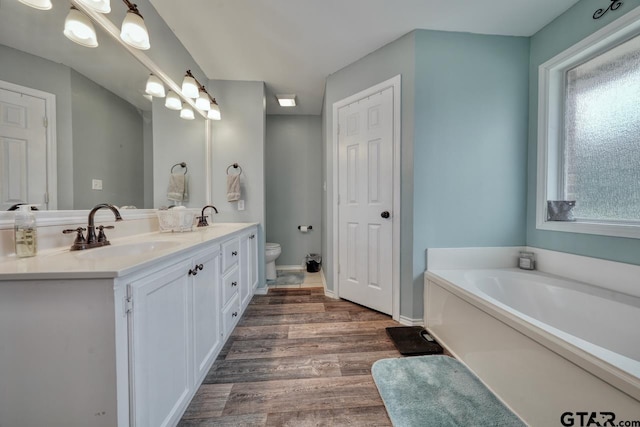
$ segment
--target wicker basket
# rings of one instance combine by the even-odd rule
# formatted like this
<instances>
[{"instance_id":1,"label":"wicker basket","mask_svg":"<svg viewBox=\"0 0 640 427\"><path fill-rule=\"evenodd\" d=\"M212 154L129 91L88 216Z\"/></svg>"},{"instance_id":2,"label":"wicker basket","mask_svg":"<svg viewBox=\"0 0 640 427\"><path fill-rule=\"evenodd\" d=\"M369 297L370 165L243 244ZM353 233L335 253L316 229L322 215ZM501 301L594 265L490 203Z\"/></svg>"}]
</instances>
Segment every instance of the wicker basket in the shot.
<instances>
[{"instance_id":1,"label":"wicker basket","mask_svg":"<svg viewBox=\"0 0 640 427\"><path fill-rule=\"evenodd\" d=\"M192 231L194 223L194 219L198 212L198 209L177 209L162 210L157 210L157 215L159 222L160 232L181 232Z\"/></svg>"}]
</instances>

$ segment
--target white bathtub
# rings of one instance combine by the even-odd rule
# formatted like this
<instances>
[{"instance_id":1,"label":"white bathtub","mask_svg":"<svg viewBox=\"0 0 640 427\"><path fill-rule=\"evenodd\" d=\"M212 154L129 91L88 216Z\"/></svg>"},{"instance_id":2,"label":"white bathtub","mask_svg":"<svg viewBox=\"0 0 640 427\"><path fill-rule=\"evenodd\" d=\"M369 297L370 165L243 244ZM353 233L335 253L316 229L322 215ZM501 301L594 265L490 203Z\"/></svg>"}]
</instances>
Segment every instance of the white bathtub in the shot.
<instances>
[{"instance_id":1,"label":"white bathtub","mask_svg":"<svg viewBox=\"0 0 640 427\"><path fill-rule=\"evenodd\" d=\"M446 270L429 270L425 276L425 325L440 342L465 363L517 413L531 425L559 425L562 413L568 411L617 411L618 419L640 419L640 298L547 274L513 269L472 269Z\"/></svg>"}]
</instances>

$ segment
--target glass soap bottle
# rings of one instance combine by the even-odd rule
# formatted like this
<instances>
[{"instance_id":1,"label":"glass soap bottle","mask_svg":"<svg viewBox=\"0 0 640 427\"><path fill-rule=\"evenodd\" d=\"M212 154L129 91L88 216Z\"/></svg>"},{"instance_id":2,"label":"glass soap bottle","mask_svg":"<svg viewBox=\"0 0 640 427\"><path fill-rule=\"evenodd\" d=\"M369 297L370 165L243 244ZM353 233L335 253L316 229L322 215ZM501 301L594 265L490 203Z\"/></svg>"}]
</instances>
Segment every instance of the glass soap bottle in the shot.
<instances>
[{"instance_id":1,"label":"glass soap bottle","mask_svg":"<svg viewBox=\"0 0 640 427\"><path fill-rule=\"evenodd\" d=\"M37 237L36 220L35 216L32 212L32 205L25 204L19 206L15 214L15 227L14 225L15 248L16 256L21 258L26 257L31 257L37 255Z\"/></svg>"}]
</instances>

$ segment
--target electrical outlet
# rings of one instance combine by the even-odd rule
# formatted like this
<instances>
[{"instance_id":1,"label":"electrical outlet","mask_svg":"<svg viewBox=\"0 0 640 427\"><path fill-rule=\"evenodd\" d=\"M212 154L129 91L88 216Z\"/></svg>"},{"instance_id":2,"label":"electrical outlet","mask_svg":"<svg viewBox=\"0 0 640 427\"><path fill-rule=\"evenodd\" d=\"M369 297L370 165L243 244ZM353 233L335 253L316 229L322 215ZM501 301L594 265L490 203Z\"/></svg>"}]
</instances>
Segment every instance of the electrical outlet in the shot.
<instances>
[{"instance_id":1,"label":"electrical outlet","mask_svg":"<svg viewBox=\"0 0 640 427\"><path fill-rule=\"evenodd\" d=\"M103 188L103 184L102 180L98 179L93 179L92 182L92 189L95 190L102 190Z\"/></svg>"},{"instance_id":2,"label":"electrical outlet","mask_svg":"<svg viewBox=\"0 0 640 427\"><path fill-rule=\"evenodd\" d=\"M239 211L243 211L245 208L245 201L243 200L238 200L238 202L237 207Z\"/></svg>"}]
</instances>

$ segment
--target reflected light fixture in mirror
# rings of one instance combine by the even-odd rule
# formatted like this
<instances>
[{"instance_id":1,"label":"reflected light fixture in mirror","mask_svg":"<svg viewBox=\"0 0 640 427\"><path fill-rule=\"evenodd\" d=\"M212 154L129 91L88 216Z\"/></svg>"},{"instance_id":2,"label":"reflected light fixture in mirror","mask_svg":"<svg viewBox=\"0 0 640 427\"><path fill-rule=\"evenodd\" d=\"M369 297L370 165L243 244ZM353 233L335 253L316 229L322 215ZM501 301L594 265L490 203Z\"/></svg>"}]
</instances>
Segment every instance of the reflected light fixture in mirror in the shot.
<instances>
[{"instance_id":1,"label":"reflected light fixture in mirror","mask_svg":"<svg viewBox=\"0 0 640 427\"><path fill-rule=\"evenodd\" d=\"M148 79L146 85L145 92L149 95L161 98L165 97L165 90L164 86L162 82L158 77L153 74L151 74Z\"/></svg>"},{"instance_id":2,"label":"reflected light fixture in mirror","mask_svg":"<svg viewBox=\"0 0 640 427\"><path fill-rule=\"evenodd\" d=\"M204 111L208 111L211 109L211 105L208 94L204 91L201 89L199 92L199 97L195 100L196 107Z\"/></svg>"},{"instance_id":3,"label":"reflected light fixture in mirror","mask_svg":"<svg viewBox=\"0 0 640 427\"><path fill-rule=\"evenodd\" d=\"M190 70L187 70L181 86L182 94L189 98L195 99L199 97L199 88L197 83Z\"/></svg>"},{"instance_id":4,"label":"reflected light fixture in mirror","mask_svg":"<svg viewBox=\"0 0 640 427\"><path fill-rule=\"evenodd\" d=\"M215 99L216 98L214 98L211 104L211 108L208 112L207 114L207 118L213 120L221 120L221 114L220 109Z\"/></svg>"},{"instance_id":5,"label":"reflected light fixture in mirror","mask_svg":"<svg viewBox=\"0 0 640 427\"><path fill-rule=\"evenodd\" d=\"M50 0L19 0L19 2L26 5L36 9L43 10L49 10L52 8L52 4Z\"/></svg>"},{"instance_id":6,"label":"reflected light fixture in mirror","mask_svg":"<svg viewBox=\"0 0 640 427\"><path fill-rule=\"evenodd\" d=\"M171 110L182 110L182 101L178 95L178 94L171 90L167 93L167 97L164 102L164 106Z\"/></svg>"},{"instance_id":7,"label":"reflected light fixture in mirror","mask_svg":"<svg viewBox=\"0 0 640 427\"><path fill-rule=\"evenodd\" d=\"M90 8L96 12L105 14L110 13L111 9L110 0L76 0L80 3Z\"/></svg>"},{"instance_id":8,"label":"reflected light fixture in mirror","mask_svg":"<svg viewBox=\"0 0 640 427\"><path fill-rule=\"evenodd\" d=\"M165 103L165 107L172 110L176 110L177 111L182 109L182 101L178 95L174 92L170 90L169 90L166 96Z\"/></svg>"},{"instance_id":9,"label":"reflected light fixture in mirror","mask_svg":"<svg viewBox=\"0 0 640 427\"><path fill-rule=\"evenodd\" d=\"M76 43L86 47L94 48L98 46L97 38L95 29L90 19L83 13L73 6L72 6L65 20L64 29L63 34L69 39Z\"/></svg>"},{"instance_id":10,"label":"reflected light fixture in mirror","mask_svg":"<svg viewBox=\"0 0 640 427\"><path fill-rule=\"evenodd\" d=\"M194 120L195 118L194 112L192 108L188 105L184 105L180 113L180 117L187 120Z\"/></svg>"},{"instance_id":11,"label":"reflected light fixture in mirror","mask_svg":"<svg viewBox=\"0 0 640 427\"><path fill-rule=\"evenodd\" d=\"M142 16L138 10L136 5L127 0L123 0L129 9L127 12L122 24L120 36L123 41L133 47L142 50L147 50L150 48L149 35Z\"/></svg>"}]
</instances>

